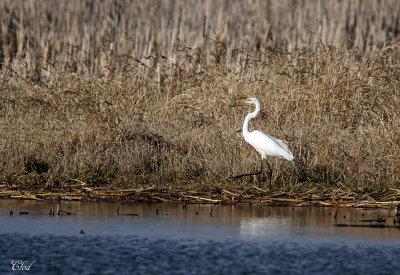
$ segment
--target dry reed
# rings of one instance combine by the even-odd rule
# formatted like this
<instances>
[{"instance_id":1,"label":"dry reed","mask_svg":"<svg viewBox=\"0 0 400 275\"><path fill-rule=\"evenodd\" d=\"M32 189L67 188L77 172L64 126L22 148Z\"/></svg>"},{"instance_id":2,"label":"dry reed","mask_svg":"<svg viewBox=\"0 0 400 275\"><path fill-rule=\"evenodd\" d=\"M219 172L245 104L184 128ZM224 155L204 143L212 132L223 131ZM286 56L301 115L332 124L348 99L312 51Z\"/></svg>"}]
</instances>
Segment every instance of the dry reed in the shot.
<instances>
[{"instance_id":1,"label":"dry reed","mask_svg":"<svg viewBox=\"0 0 400 275\"><path fill-rule=\"evenodd\" d=\"M262 116L252 122L252 128L260 129L287 142L294 153L296 162L271 160L274 184L287 192L310 181L327 187L342 183L357 188L374 190L383 187L397 186L400 181L400 84L398 11L400 4L396 1L295 1L193 1L96 2L88 1L1 1L0 88L0 174L2 183L35 186L78 186L82 188L112 184L127 186L192 186L196 189L240 188L259 180L255 178L232 182L226 177L257 170L260 156L239 136L244 115L251 109L233 105L232 100L244 96L255 96L262 102Z\"/></svg>"}]
</instances>

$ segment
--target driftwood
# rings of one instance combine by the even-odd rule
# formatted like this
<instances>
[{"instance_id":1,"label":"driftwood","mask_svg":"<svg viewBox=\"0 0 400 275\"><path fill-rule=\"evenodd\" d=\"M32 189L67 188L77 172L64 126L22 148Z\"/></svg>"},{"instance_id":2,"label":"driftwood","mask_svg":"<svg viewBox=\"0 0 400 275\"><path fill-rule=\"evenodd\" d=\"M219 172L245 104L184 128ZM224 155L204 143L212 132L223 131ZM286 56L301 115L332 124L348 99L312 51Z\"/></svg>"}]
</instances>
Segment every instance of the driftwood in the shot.
<instances>
[{"instance_id":1,"label":"driftwood","mask_svg":"<svg viewBox=\"0 0 400 275\"><path fill-rule=\"evenodd\" d=\"M400 229L400 226L396 225L378 224L334 224L334 226L341 227L354 227L371 228L395 228Z\"/></svg>"},{"instance_id":2,"label":"driftwood","mask_svg":"<svg viewBox=\"0 0 400 275\"><path fill-rule=\"evenodd\" d=\"M117 213L117 215L122 215L133 216L137 216L140 214L134 213L120 213L120 206L118 206L116 211Z\"/></svg>"},{"instance_id":3,"label":"driftwood","mask_svg":"<svg viewBox=\"0 0 400 275\"><path fill-rule=\"evenodd\" d=\"M327 206L375 208L392 208L400 203L400 189L391 188L385 191L368 193L360 190L354 191L342 186L338 186L330 188L315 188L301 192L297 191L279 191L273 192L254 186L245 190L220 190L212 192L205 192L186 190L179 188L170 188L153 186L149 187L131 188L99 187L89 187L77 185L59 190L54 191L49 189L38 190L30 188L22 189L21 187L2 185L0 187L0 199L18 199L44 201L51 200L86 201L120 201L153 202L179 203L218 204L258 203L266 205L289 206Z\"/></svg>"}]
</instances>

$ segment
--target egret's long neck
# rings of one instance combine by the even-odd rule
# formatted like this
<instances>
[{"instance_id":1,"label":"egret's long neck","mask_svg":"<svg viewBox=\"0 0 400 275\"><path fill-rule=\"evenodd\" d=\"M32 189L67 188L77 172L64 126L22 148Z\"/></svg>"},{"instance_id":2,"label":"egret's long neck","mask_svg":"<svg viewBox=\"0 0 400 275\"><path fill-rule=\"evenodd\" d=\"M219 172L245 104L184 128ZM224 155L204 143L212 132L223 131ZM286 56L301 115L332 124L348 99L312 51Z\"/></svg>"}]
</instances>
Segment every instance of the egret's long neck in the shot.
<instances>
[{"instance_id":1,"label":"egret's long neck","mask_svg":"<svg viewBox=\"0 0 400 275\"><path fill-rule=\"evenodd\" d=\"M250 119L251 119L257 116L260 111L260 105L259 103L255 103L256 107L255 111L252 112L248 114L245 118L243 125L243 136L248 136L246 135L250 133L249 132L248 128Z\"/></svg>"}]
</instances>

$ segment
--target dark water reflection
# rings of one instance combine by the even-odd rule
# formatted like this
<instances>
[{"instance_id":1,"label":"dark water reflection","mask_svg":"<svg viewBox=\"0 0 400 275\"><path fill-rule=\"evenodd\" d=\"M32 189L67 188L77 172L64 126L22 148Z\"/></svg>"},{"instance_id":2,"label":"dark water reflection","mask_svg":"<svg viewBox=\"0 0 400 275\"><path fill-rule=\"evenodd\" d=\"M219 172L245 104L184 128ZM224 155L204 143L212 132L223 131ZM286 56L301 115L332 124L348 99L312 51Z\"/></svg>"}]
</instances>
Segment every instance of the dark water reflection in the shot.
<instances>
[{"instance_id":1,"label":"dark water reflection","mask_svg":"<svg viewBox=\"0 0 400 275\"><path fill-rule=\"evenodd\" d=\"M385 219L389 224L393 224L393 214L384 209L380 211L337 208L299 208L238 205L234 206L192 205L142 204L121 204L117 215L117 203L94 203L62 202L58 207L56 203L0 200L0 272L12 272L12 261L26 261L25 266L31 264L29 273L87 273L158 274L162 273L177 274L202 274L217 273L221 274L312 273L365 273L388 274L400 269L400 230L392 228L378 229L374 228L334 227L334 223L356 224L363 220ZM49 216L50 208L66 211L60 216Z\"/></svg>"}]
</instances>

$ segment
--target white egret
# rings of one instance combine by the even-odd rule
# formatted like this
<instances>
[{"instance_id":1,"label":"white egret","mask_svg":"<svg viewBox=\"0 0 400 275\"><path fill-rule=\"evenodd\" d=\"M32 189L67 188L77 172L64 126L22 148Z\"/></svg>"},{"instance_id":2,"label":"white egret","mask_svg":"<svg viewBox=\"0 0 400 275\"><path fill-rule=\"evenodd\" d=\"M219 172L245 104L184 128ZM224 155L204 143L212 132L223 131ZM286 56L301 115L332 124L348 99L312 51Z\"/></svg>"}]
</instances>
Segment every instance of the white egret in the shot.
<instances>
[{"instance_id":1,"label":"white egret","mask_svg":"<svg viewBox=\"0 0 400 275\"><path fill-rule=\"evenodd\" d=\"M250 131L248 129L250 119L256 117L259 113L261 109L260 107L260 103L257 98L249 98L244 100L234 101L240 103L255 104L256 109L252 112L247 115L244 121L243 126L243 134L245 141L254 147L261 155L261 168L259 172L241 175L232 178L239 178L245 176L260 174L262 173L262 168L263 160L268 156L283 158L289 161L293 160L293 155L286 144L281 140L273 137L262 132L258 130ZM270 183L270 190L271 188L272 171L268 162L266 161L269 169Z\"/></svg>"}]
</instances>

